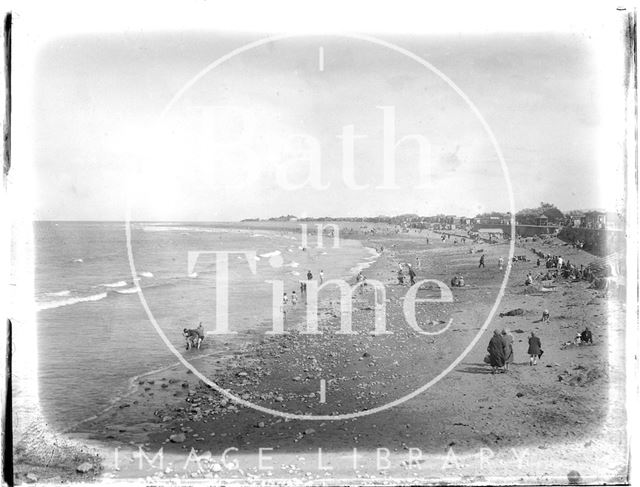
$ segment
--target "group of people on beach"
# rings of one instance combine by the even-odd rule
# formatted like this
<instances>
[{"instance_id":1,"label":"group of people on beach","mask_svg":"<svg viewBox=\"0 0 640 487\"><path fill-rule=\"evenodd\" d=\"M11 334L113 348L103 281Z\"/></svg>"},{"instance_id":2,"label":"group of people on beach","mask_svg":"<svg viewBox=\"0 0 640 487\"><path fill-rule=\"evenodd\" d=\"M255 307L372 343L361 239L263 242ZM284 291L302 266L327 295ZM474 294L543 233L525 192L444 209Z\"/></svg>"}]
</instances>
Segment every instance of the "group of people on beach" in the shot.
<instances>
[{"instance_id":1,"label":"group of people on beach","mask_svg":"<svg viewBox=\"0 0 640 487\"><path fill-rule=\"evenodd\" d=\"M406 271L409 278L410 284L412 287L415 283L416 273L414 269L412 268L411 264L407 263L404 264L400 263L399 268L397 272L397 279L399 285L404 286L405 280L405 268L406 266Z\"/></svg>"},{"instance_id":2,"label":"group of people on beach","mask_svg":"<svg viewBox=\"0 0 640 487\"><path fill-rule=\"evenodd\" d=\"M440 238L443 243L446 240L450 240L452 235L447 233L442 233ZM460 235L460 239L463 244L467 243L466 242L466 237ZM456 245L458 244L458 236L454 235L454 240L453 244ZM429 242L427 237L427 239L427 245Z\"/></svg>"},{"instance_id":3,"label":"group of people on beach","mask_svg":"<svg viewBox=\"0 0 640 487\"><path fill-rule=\"evenodd\" d=\"M561 256L553 256L536 252L539 256L536 262L538 268L542 265L540 253L545 260L546 272L539 272L534 279L539 280L553 280L560 277L566 279L574 281L583 280L592 282L596 277L591 268L582 264L579 267L573 264L568 260L565 261Z\"/></svg>"},{"instance_id":4,"label":"group of people on beach","mask_svg":"<svg viewBox=\"0 0 640 487\"><path fill-rule=\"evenodd\" d=\"M561 347L562 350L570 346L593 345L593 336L591 331L586 325L585 328L582 332L578 332L574 338L573 342L569 341L564 343Z\"/></svg>"},{"instance_id":5,"label":"group of people on beach","mask_svg":"<svg viewBox=\"0 0 640 487\"><path fill-rule=\"evenodd\" d=\"M488 355L485 358L485 362L492 366L492 374L499 372L508 372L510 364L514 363L514 338L507 328L501 331L495 330L487 348ZM528 342L528 348L527 353L529 356L529 366L537 365L537 360L541 358L543 351L540 339L532 330Z\"/></svg>"},{"instance_id":6,"label":"group of people on beach","mask_svg":"<svg viewBox=\"0 0 640 487\"><path fill-rule=\"evenodd\" d=\"M299 288L301 296L306 296L307 290L307 282L313 280L313 273L309 269L306 275L307 279L306 281L302 280L299 282L300 288ZM298 295L296 294L296 290L293 290L291 294L291 304L296 305L298 301ZM321 286L324 282L324 271L320 269L319 276L319 283ZM289 298L286 292L283 295L283 305L289 304Z\"/></svg>"},{"instance_id":7,"label":"group of people on beach","mask_svg":"<svg viewBox=\"0 0 640 487\"><path fill-rule=\"evenodd\" d=\"M451 286L454 287L464 287L465 285L464 277L461 275L457 275L457 274L452 277L451 282Z\"/></svg>"}]
</instances>

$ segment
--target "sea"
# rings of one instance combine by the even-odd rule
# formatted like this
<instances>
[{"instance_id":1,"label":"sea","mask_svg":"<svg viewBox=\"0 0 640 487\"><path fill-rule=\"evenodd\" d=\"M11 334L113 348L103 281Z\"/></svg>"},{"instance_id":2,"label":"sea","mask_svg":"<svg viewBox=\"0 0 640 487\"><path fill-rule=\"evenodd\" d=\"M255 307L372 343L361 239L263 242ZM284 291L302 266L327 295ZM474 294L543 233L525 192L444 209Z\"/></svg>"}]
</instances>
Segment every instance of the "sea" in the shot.
<instances>
[{"instance_id":1,"label":"sea","mask_svg":"<svg viewBox=\"0 0 640 487\"><path fill-rule=\"evenodd\" d=\"M323 247L317 247L315 237L310 235L305 246L300 233L271 230L256 230L204 223L131 223L129 242L124 222L35 222L35 305L37 310L39 395L42 410L49 424L60 430L66 430L108 409L133 390L139 377L175 364L177 360L156 332L141 302L140 293L159 326L173 345L180 350L184 349L183 328L195 328L201 321L206 331L216 330L216 305L217 267L214 252L229 251L227 279L229 330L236 334L207 336L199 353L215 353L223 342L229 350L240 350L249 341L272 328L273 297L271 280L283 280L285 293L299 292L299 284L310 270L316 279L322 269L325 279L349 279L376 260L377 252L355 240L341 239L337 247L325 235ZM251 269L245 251L255 252L255 275ZM201 252L195 264L189 269L189 255ZM128 241L130 245L133 267L129 260Z\"/></svg>"}]
</instances>

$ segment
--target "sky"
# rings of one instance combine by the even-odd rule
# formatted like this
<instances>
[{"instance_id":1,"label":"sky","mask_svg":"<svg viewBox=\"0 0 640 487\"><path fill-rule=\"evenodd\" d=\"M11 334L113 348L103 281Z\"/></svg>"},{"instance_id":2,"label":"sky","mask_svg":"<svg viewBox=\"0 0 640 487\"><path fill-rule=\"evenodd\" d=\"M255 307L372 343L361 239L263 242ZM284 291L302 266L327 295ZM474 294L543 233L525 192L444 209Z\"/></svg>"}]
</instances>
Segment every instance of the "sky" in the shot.
<instances>
[{"instance_id":1,"label":"sky","mask_svg":"<svg viewBox=\"0 0 640 487\"><path fill-rule=\"evenodd\" d=\"M495 148L478 113L492 131L505 160L517 210L550 201L563 210L611 207L617 195L602 188L602 152L598 146L603 128L597 63L592 39L584 34L550 33L416 36L383 35L382 40L402 48L402 52L372 41L342 36L302 36L275 40L229 55L235 50L266 37L258 33L194 32L130 32L53 38L38 54L32 112L34 120L35 217L46 220L122 220L129 207L133 220L186 221L224 221L292 214L300 217L396 215L401 213L474 215L486 211L510 211L508 185ZM384 173L395 167L394 177ZM416 60L425 60L434 70Z\"/></svg>"}]
</instances>

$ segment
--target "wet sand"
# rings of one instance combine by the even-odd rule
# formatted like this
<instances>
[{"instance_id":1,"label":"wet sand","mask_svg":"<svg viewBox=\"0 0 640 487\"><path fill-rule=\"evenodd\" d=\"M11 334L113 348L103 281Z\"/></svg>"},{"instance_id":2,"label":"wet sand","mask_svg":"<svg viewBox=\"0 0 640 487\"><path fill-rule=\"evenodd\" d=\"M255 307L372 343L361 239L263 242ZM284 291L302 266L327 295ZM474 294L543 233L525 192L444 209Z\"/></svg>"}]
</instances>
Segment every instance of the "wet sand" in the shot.
<instances>
[{"instance_id":1,"label":"wet sand","mask_svg":"<svg viewBox=\"0 0 640 487\"><path fill-rule=\"evenodd\" d=\"M240 484L269 479L320 481L330 484L402 483L421 478L421 483L453 482L528 483L567 482L567 474L577 471L584 482L619 482L625 478L624 347L624 309L616 300L588 287L589 283L557 280L551 293L524 287L525 273L538 271L531 248L562 256L578 266L596 258L555 240L548 244L528 241L516 248L516 255L526 255L530 262L515 262L498 312L522 307L524 315L501 318L496 314L473 348L450 372L424 392L392 408L369 415L344 420L287 419L236 404L210 388L181 365L139 378L136 390L112 409L77 427L72 435L99 449L104 457L102 478L199 479L231 479ZM364 245L386 249L364 275L385 283L388 336L373 336L374 301L372 285L353 295L353 335L338 334L340 309L334 292L320 301L321 335L304 335L301 312L288 313L288 335L256 337L244 350L225 355L224 339L207 337L207 348L184 354L200 372L242 399L273 410L302 415L333 415L367 411L403 397L435 378L456 360L476 337L496 299L503 275L497 264L500 255L507 260L508 244L474 244L485 253L486 268L478 268L479 252L470 253L471 243L453 245L454 237L442 243L436 233L418 232L378 235L362 237ZM453 289L454 302L417 304L416 318L425 331L435 331L453 319L446 331L438 335L419 335L405 323L402 306L408 287L396 284L397 263L408 262L417 267L416 256L421 258L416 279L438 279L448 284L453 273L463 273L467 286ZM508 373L493 374L483 360L492 331L507 327L513 332L515 360ZM527 339L532 330L540 336L545 353L536 367L528 365ZM593 331L594 345L563 348L586 324ZM551 323L540 322L543 309L550 310ZM149 463L162 447L163 462ZM326 402L321 402L321 380L326 385ZM140 458L140 446L149 458Z\"/></svg>"}]
</instances>

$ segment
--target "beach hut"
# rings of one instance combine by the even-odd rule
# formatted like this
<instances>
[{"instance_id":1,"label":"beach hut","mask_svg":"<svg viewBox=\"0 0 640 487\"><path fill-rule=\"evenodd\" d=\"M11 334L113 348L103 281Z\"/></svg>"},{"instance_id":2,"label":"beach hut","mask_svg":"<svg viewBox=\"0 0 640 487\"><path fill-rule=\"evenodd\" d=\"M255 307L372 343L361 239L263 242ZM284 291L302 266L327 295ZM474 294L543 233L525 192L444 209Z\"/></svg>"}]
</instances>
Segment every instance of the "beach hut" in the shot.
<instances>
[{"instance_id":1,"label":"beach hut","mask_svg":"<svg viewBox=\"0 0 640 487\"><path fill-rule=\"evenodd\" d=\"M536 225L541 226L547 226L549 222L549 218L545 215L543 214L536 217Z\"/></svg>"}]
</instances>

